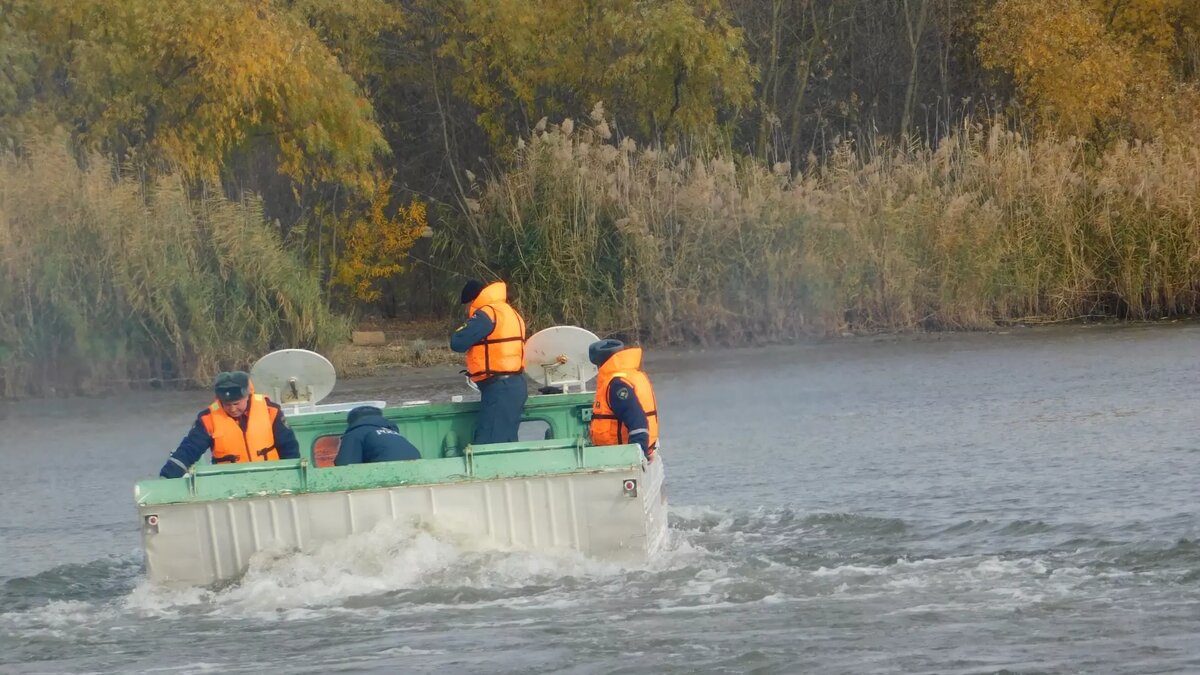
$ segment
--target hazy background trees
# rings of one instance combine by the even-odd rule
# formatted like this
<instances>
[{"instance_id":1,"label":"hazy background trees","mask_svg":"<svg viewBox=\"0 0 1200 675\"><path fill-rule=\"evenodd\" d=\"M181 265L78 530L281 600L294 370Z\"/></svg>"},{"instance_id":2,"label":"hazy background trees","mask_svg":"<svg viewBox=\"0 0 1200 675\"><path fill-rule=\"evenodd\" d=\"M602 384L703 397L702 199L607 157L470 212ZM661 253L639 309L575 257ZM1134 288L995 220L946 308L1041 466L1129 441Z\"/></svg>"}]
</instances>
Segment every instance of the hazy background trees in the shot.
<instances>
[{"instance_id":1,"label":"hazy background trees","mask_svg":"<svg viewBox=\"0 0 1200 675\"><path fill-rule=\"evenodd\" d=\"M972 325L1030 311L1047 314L1187 311L1191 291L1174 275L1167 305L1128 298L1096 271L1059 310L1023 294L1022 309L985 293L945 315L920 283L895 298L888 278L900 255L916 266L938 264L930 214L952 202L993 208L987 171L1020 170L1022 156L1054 156L1102 192L1119 165L1193 153L1200 65L1200 4L1191 0L498 0L59 0L0 0L0 130L10 181L23 165L62 146L75 158L82 173L61 172L62 181L97 181L95 170L109 171L120 186L142 185L143 207L153 214L163 180L173 181L194 203L244 205L246 217L321 290L309 298L336 312L443 316L463 275L511 276L531 284L564 260L587 261L589 253L550 247L593 245L607 252L597 284L570 282L571 297L552 298L563 282L531 290L550 321L613 314L585 306L601 295L639 308L621 314L613 328L673 340L785 337L808 327L840 331L871 315L871 326ZM795 249L792 261L767 255L779 235L803 248L853 215L806 207L779 221L802 187L894 182L910 171L927 176L932 193L919 185L899 190L913 199L933 199L923 219L895 221L880 201L861 200L864 239L848 239L838 254L863 271L856 279L808 274L821 266L809 248ZM739 288L744 298L761 291L777 298L752 317L730 317L709 335L681 335L670 326L680 297L703 293L704 286ZM631 269L652 262L723 270L657 289L634 284ZM761 244L760 258L682 257L687 235ZM8 199L0 272L12 283L18 260L32 250L11 223L30 224ZM1095 193L1066 210L1081 228L1096 227ZM16 363L29 339L0 336L0 363ZM1157 252L1138 271L1110 270L1151 290ZM1161 185L1123 185L1154 214ZM728 167L728 184L700 191L713 167ZM733 208L742 234L710 229ZM779 319L785 298L807 298L788 310L809 319ZM206 369L207 360L158 370L188 373ZM1008 214L1036 233L1042 216ZM1159 240L1153 250L1191 250L1178 241ZM865 288L890 307L863 308ZM58 298L49 280L28 292ZM638 222L657 236L629 238ZM651 182L630 193L629 174ZM1192 216L1169 213L1173 229ZM995 274L1017 274L1009 258ZM1146 226L1147 247L1162 232ZM1178 191L1187 179L1162 177ZM577 221L576 239L559 237Z\"/></svg>"}]
</instances>

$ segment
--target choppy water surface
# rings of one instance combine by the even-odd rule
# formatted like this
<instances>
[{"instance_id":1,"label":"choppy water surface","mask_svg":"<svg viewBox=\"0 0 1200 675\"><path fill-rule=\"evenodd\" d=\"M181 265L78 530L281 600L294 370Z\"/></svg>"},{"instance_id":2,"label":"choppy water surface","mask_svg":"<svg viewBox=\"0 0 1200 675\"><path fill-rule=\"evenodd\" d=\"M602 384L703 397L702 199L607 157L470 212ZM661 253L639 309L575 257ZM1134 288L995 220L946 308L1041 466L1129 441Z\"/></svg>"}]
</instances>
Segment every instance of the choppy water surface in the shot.
<instances>
[{"instance_id":1,"label":"choppy water surface","mask_svg":"<svg viewBox=\"0 0 1200 675\"><path fill-rule=\"evenodd\" d=\"M264 561L227 588L165 591L144 582L131 482L154 473L204 402L202 393L136 394L121 399L7 404L0 415L0 672L210 671L689 672L957 673L1114 672L1200 672L1200 443L1195 392L1200 385L1200 326L1069 329L907 341L867 340L803 347L661 355L648 364L660 397L672 518L669 551L647 566L628 570L579 557L483 552L445 533L393 525L318 553ZM463 391L459 380L438 371L346 383L338 397L441 398Z\"/></svg>"}]
</instances>

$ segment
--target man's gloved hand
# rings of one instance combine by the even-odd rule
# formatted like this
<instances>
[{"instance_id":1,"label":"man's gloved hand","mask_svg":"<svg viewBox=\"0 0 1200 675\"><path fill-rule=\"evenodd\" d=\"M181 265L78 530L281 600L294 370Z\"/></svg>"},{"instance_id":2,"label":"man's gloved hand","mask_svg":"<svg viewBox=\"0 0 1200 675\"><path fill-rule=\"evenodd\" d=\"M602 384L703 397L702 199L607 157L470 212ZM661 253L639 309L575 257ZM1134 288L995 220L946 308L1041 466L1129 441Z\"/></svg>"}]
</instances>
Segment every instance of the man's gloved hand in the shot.
<instances>
[{"instance_id":1,"label":"man's gloved hand","mask_svg":"<svg viewBox=\"0 0 1200 675\"><path fill-rule=\"evenodd\" d=\"M170 479L179 478L183 476L185 472L182 468L173 462L168 461L160 470L159 477L161 478Z\"/></svg>"}]
</instances>

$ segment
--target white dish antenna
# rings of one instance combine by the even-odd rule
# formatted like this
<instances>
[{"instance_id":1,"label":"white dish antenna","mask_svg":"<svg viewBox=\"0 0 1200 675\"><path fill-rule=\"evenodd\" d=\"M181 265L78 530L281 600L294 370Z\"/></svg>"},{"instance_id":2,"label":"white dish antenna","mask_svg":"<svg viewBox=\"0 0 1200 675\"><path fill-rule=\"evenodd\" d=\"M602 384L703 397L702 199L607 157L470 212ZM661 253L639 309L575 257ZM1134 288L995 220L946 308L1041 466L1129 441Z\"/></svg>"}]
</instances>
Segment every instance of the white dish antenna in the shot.
<instances>
[{"instance_id":1,"label":"white dish antenna","mask_svg":"<svg viewBox=\"0 0 1200 675\"><path fill-rule=\"evenodd\" d=\"M586 383L597 375L597 367L588 360L588 347L600 338L586 329L574 326L555 326L540 331L527 340L525 348L525 374L532 381L544 387L560 387L565 391L574 386L582 391Z\"/></svg>"},{"instance_id":2,"label":"white dish antenna","mask_svg":"<svg viewBox=\"0 0 1200 675\"><path fill-rule=\"evenodd\" d=\"M336 382L336 372L331 362L320 354L305 349L283 349L268 354L260 358L251 369L250 374L256 393L264 394L277 403L295 406L313 406L331 393Z\"/></svg>"}]
</instances>

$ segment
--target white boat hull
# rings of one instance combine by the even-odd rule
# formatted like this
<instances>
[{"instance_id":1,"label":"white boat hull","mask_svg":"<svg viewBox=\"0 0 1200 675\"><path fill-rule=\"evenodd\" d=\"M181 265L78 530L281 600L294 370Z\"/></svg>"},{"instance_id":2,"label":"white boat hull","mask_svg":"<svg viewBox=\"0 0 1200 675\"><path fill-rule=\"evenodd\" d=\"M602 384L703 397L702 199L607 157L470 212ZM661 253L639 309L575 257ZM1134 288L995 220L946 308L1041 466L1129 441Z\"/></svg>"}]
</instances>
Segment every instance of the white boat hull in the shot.
<instances>
[{"instance_id":1,"label":"white boat hull","mask_svg":"<svg viewBox=\"0 0 1200 675\"><path fill-rule=\"evenodd\" d=\"M289 551L311 552L353 534L369 532L386 521L425 522L467 538L479 547L505 550L576 551L598 559L639 564L656 554L666 539L667 513L662 456L652 463L623 469L546 476L394 487L140 506L148 578L169 585L205 585L236 579L246 571L253 556L262 551ZM632 491L626 481L636 482Z\"/></svg>"}]
</instances>

